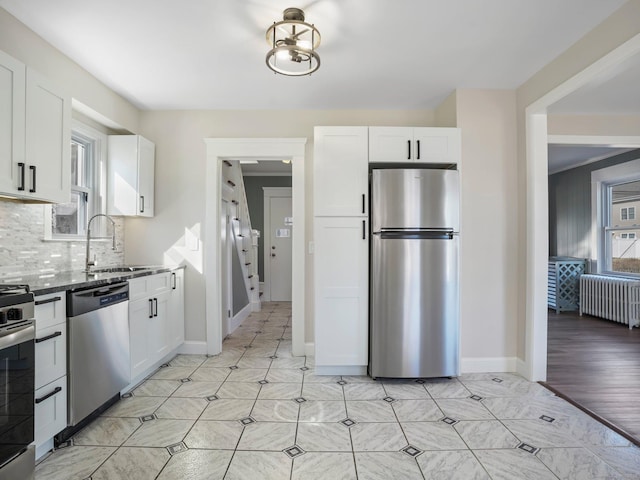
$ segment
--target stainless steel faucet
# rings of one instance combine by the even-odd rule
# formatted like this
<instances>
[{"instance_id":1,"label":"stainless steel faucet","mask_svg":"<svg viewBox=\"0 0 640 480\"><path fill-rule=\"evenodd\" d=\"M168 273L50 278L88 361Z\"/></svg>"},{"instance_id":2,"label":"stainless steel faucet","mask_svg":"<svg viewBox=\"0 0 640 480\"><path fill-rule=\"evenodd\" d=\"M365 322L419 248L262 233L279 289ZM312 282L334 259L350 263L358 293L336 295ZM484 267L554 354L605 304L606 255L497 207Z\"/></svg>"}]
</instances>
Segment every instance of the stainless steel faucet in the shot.
<instances>
[{"instance_id":1,"label":"stainless steel faucet","mask_svg":"<svg viewBox=\"0 0 640 480\"><path fill-rule=\"evenodd\" d=\"M105 217L111 222L112 226L112 250L116 250L116 228L114 220L109 216L105 214L96 214L89 219L87 226L86 249L86 256L85 271L87 274L91 273L90 267L95 265L95 261L90 260L90 248L91 232L90 227L93 220L97 217Z\"/></svg>"}]
</instances>

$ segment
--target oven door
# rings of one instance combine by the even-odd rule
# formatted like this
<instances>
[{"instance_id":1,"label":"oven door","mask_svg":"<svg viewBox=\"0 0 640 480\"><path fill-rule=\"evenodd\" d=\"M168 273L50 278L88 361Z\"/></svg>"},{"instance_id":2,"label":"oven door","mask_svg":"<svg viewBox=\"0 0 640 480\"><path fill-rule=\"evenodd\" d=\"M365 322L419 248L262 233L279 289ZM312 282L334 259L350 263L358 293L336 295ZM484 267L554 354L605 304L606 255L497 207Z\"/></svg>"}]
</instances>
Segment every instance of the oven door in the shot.
<instances>
[{"instance_id":1,"label":"oven door","mask_svg":"<svg viewBox=\"0 0 640 480\"><path fill-rule=\"evenodd\" d=\"M28 447L34 440L34 330L33 321L26 321L0 331L0 480L5 478L6 471L14 471L18 463L22 463L29 454Z\"/></svg>"}]
</instances>

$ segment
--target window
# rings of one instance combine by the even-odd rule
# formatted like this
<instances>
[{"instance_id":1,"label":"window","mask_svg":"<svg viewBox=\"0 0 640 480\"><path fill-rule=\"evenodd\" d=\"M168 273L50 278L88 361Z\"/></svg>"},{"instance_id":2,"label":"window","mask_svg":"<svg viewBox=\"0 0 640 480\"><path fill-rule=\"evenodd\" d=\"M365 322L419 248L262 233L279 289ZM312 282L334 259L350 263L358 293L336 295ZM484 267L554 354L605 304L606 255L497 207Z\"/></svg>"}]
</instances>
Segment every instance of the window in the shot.
<instances>
[{"instance_id":1,"label":"window","mask_svg":"<svg viewBox=\"0 0 640 480\"><path fill-rule=\"evenodd\" d=\"M106 157L106 135L86 125L74 121L72 129L71 150L71 202L63 204L54 204L45 211L45 238L58 240L83 238L86 234L87 223L91 216L97 213L105 213L105 206L102 200L106 191L104 164Z\"/></svg>"},{"instance_id":2,"label":"window","mask_svg":"<svg viewBox=\"0 0 640 480\"><path fill-rule=\"evenodd\" d=\"M640 174L635 174L636 179L630 182L628 178L623 181L612 181L603 184L603 196L602 234L604 242L602 271L611 273L640 275L640 243L636 238L636 232L631 230L637 230L638 226L634 224L636 204L640 204Z\"/></svg>"},{"instance_id":3,"label":"window","mask_svg":"<svg viewBox=\"0 0 640 480\"><path fill-rule=\"evenodd\" d=\"M620 214L621 220L634 220L635 218L635 207L622 207L620 210Z\"/></svg>"}]
</instances>

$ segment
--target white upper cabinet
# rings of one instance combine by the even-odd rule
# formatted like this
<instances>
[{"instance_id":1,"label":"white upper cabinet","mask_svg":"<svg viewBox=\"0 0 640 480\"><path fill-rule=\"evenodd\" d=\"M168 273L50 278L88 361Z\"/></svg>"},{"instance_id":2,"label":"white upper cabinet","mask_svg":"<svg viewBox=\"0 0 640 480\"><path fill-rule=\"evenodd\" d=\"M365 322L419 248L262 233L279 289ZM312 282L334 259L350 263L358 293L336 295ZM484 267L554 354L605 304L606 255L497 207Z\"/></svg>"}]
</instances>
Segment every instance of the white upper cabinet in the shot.
<instances>
[{"instance_id":1,"label":"white upper cabinet","mask_svg":"<svg viewBox=\"0 0 640 480\"><path fill-rule=\"evenodd\" d=\"M71 99L45 77L0 51L0 194L22 199L40 202L65 203L70 200L70 151L71 129Z\"/></svg>"},{"instance_id":2,"label":"white upper cabinet","mask_svg":"<svg viewBox=\"0 0 640 480\"><path fill-rule=\"evenodd\" d=\"M47 78L29 68L27 69L26 96L26 161L28 172L27 178L28 192L33 198L56 203L66 203L70 202L71 162L71 103L70 98L60 93Z\"/></svg>"},{"instance_id":3,"label":"white upper cabinet","mask_svg":"<svg viewBox=\"0 0 640 480\"><path fill-rule=\"evenodd\" d=\"M25 91L26 69L25 65L0 51L0 192L12 195L21 193L17 190L20 185L20 174L23 167L17 166L24 163L25 135Z\"/></svg>"},{"instance_id":4,"label":"white upper cabinet","mask_svg":"<svg viewBox=\"0 0 640 480\"><path fill-rule=\"evenodd\" d=\"M110 135L108 139L108 213L114 215L153 217L154 213L154 181L155 147L153 143L139 135Z\"/></svg>"},{"instance_id":5,"label":"white upper cabinet","mask_svg":"<svg viewBox=\"0 0 640 480\"><path fill-rule=\"evenodd\" d=\"M315 127L314 132L314 216L364 216L368 214L368 127Z\"/></svg>"},{"instance_id":6,"label":"white upper cabinet","mask_svg":"<svg viewBox=\"0 0 640 480\"><path fill-rule=\"evenodd\" d=\"M369 162L376 163L404 163L409 162L455 164L459 163L460 151L460 130L456 128L422 127L369 127Z\"/></svg>"}]
</instances>

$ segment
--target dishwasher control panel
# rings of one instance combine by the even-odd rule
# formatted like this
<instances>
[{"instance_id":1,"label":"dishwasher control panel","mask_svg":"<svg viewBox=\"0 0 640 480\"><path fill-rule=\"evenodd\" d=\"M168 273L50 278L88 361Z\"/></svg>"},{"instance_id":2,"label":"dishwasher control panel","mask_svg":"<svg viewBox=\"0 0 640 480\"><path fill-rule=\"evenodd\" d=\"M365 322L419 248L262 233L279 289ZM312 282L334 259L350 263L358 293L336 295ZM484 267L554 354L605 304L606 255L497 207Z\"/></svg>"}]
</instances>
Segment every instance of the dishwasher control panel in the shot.
<instances>
[{"instance_id":1,"label":"dishwasher control panel","mask_svg":"<svg viewBox=\"0 0 640 480\"><path fill-rule=\"evenodd\" d=\"M100 306L104 306L108 305L124 300L128 299L128 291L127 291L100 297Z\"/></svg>"}]
</instances>

